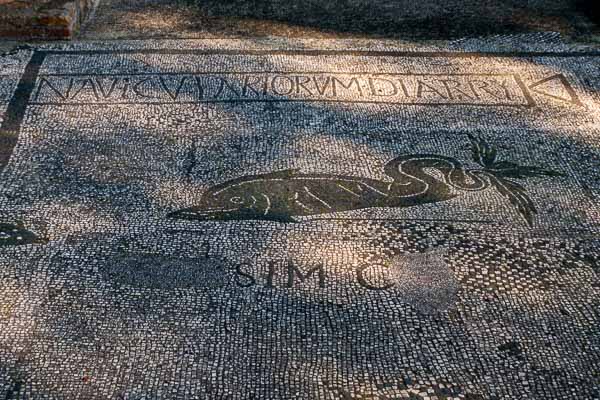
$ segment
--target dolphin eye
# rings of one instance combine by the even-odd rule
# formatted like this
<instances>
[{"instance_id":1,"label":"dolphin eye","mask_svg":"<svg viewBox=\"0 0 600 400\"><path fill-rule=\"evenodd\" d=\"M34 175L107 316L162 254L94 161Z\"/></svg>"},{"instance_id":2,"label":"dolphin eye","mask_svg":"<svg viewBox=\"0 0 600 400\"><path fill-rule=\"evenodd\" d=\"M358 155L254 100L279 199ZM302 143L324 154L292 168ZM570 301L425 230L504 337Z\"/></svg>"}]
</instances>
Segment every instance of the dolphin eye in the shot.
<instances>
[{"instance_id":1,"label":"dolphin eye","mask_svg":"<svg viewBox=\"0 0 600 400\"><path fill-rule=\"evenodd\" d=\"M230 202L231 202L235 204L243 204L243 199L240 197L232 197L231 199L230 197Z\"/></svg>"}]
</instances>

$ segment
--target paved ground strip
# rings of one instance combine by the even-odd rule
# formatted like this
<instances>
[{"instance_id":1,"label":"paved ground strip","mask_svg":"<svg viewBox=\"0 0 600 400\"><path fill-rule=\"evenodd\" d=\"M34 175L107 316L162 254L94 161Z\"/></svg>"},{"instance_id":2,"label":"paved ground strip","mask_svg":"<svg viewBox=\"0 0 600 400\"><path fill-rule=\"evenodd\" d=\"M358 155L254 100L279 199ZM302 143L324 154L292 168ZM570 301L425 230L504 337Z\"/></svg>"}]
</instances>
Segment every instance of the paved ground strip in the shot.
<instances>
[{"instance_id":1,"label":"paved ground strip","mask_svg":"<svg viewBox=\"0 0 600 400\"><path fill-rule=\"evenodd\" d=\"M89 47L24 51L0 70L0 122L2 182L0 196L0 398L229 399L516 399L600 399L600 269L600 106L600 52L490 52L219 48L99 48Z\"/></svg>"}]
</instances>

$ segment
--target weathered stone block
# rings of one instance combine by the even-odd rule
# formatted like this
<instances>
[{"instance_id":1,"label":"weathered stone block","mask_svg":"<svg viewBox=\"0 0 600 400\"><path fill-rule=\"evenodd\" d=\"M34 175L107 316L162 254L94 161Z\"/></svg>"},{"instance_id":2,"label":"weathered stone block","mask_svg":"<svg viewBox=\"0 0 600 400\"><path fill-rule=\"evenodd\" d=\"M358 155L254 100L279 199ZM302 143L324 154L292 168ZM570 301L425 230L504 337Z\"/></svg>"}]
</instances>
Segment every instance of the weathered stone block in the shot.
<instances>
[{"instance_id":1,"label":"weathered stone block","mask_svg":"<svg viewBox=\"0 0 600 400\"><path fill-rule=\"evenodd\" d=\"M0 0L0 37L34 38L55 39L68 39L72 37L94 7L97 0L39 0L35 1L11 0Z\"/></svg>"}]
</instances>

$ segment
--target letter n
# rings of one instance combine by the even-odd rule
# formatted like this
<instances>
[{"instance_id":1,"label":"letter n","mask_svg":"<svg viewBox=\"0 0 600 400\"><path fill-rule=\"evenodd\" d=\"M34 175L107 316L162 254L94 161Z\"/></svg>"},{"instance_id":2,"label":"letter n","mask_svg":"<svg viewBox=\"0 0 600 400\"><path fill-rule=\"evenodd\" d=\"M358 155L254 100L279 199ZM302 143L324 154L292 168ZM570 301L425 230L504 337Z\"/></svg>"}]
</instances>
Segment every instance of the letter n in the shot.
<instances>
[{"instance_id":1,"label":"letter n","mask_svg":"<svg viewBox=\"0 0 600 400\"><path fill-rule=\"evenodd\" d=\"M40 78L39 85L35 95L35 101L37 101L44 86L46 86L53 92L63 101L69 99L74 83L74 79L72 78L69 79L67 88L64 93L60 91L57 87L52 84L45 78Z\"/></svg>"}]
</instances>

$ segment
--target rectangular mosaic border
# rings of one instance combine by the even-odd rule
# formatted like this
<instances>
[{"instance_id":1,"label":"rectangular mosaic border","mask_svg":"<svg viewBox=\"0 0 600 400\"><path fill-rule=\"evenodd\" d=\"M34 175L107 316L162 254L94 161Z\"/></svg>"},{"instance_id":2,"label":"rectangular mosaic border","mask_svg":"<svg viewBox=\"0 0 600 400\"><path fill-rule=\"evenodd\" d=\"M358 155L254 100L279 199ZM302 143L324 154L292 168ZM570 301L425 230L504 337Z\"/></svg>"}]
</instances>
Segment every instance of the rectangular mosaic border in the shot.
<instances>
[{"instance_id":1,"label":"rectangular mosaic border","mask_svg":"<svg viewBox=\"0 0 600 400\"><path fill-rule=\"evenodd\" d=\"M91 55L114 54L161 54L176 55L181 54L190 55L230 55L234 56L253 55L284 55L317 57L324 56L394 57L399 58L533 58L537 57L560 58L600 57L600 51L558 53L554 52L453 52L449 51L429 52L399 51L340 50L242 50L220 49L209 50L177 49L134 49L120 50L35 50L22 75L6 110L4 119L0 128L0 172L4 169L7 164L18 141L19 133L23 120L43 64L48 55ZM417 104L421 106L439 106L445 104ZM482 107L482 105L470 105L474 107Z\"/></svg>"}]
</instances>

